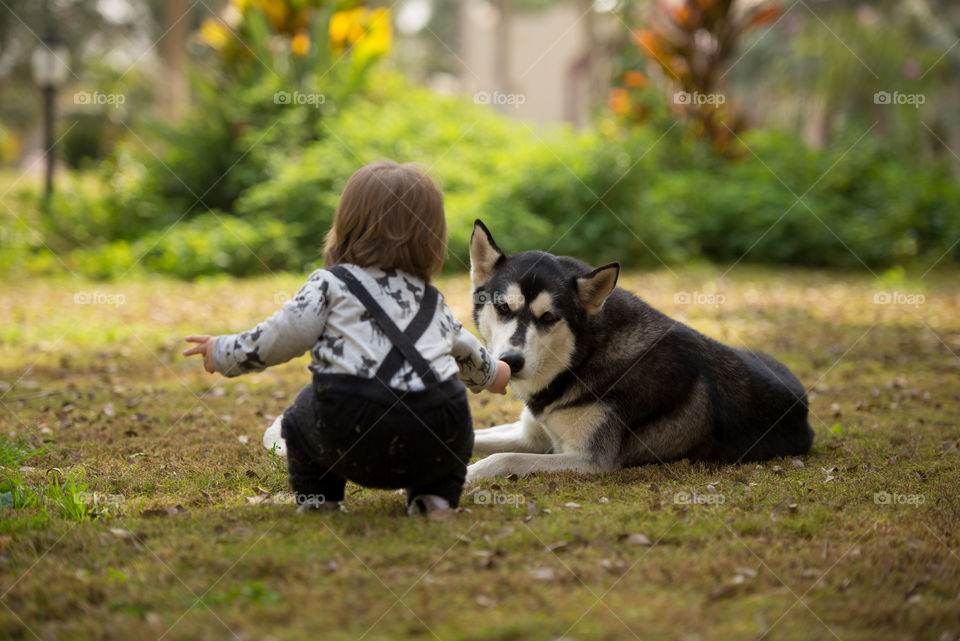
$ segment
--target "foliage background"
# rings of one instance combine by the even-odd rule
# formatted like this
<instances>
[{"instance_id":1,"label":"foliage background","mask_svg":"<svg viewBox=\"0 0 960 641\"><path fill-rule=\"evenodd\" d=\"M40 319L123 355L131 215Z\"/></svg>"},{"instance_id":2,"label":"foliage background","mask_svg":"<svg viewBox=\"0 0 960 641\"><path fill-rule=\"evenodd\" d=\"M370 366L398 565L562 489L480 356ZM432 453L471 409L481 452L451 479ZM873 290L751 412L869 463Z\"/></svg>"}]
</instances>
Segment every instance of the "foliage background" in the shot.
<instances>
[{"instance_id":1,"label":"foliage background","mask_svg":"<svg viewBox=\"0 0 960 641\"><path fill-rule=\"evenodd\" d=\"M615 6L622 25L638 25L618 42L609 105L599 105L595 123L584 129L530 126L463 97L441 96L413 85L404 69L389 11L351 2L258 0L231 2L195 25L190 76L192 101L189 111L171 122L143 107L153 99L149 79L137 70L118 75L103 59L87 62L79 89L123 92L128 98L127 112L77 113L64 119L63 157L84 170L65 178L51 202L44 204L34 189L7 190L0 234L0 270L9 274L51 274L67 270L98 280L151 271L189 279L220 274L246 276L275 271L304 271L318 264L318 252L345 179L362 164L384 157L423 163L443 186L450 228L449 270L462 270L473 219L484 219L511 250L539 248L599 262L616 259L633 268L702 260L870 269L959 258L960 210L957 163L935 131L949 138L955 59L941 52L928 24L895 4L823 7L823 25L776 2L763 2L734 28L730 2L624 3ZM675 90L722 90L730 99L722 109L680 109L670 100ZM923 107L874 105L874 91L894 87L926 96ZM704 62L696 38L713 33L726 48ZM451 8L440 2L432 24L450 34ZM278 104L279 93L323 97L315 104ZM844 45L848 40L865 60L858 65ZM800 130L814 127L813 142ZM839 34L824 39L822 26ZM13 105L6 113L23 118Z\"/></svg>"}]
</instances>

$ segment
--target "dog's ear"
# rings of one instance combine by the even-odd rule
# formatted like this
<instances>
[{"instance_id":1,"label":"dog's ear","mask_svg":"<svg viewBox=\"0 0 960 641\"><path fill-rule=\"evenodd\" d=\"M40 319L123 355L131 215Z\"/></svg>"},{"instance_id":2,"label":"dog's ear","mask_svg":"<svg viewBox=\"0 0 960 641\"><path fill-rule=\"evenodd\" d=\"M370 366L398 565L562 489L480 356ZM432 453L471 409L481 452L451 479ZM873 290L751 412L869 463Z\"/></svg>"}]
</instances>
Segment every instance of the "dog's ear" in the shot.
<instances>
[{"instance_id":1,"label":"dog's ear","mask_svg":"<svg viewBox=\"0 0 960 641\"><path fill-rule=\"evenodd\" d=\"M470 242L470 253L471 267L470 272L471 282L474 289L478 288L489 280L496 264L504 258L504 254L495 243L489 231L481 221L476 219Z\"/></svg>"},{"instance_id":2,"label":"dog's ear","mask_svg":"<svg viewBox=\"0 0 960 641\"><path fill-rule=\"evenodd\" d=\"M601 309L606 299L612 292L616 285L620 271L620 265L617 261L600 267L585 275L576 279L577 290L582 307L586 310L588 315L593 315Z\"/></svg>"}]
</instances>

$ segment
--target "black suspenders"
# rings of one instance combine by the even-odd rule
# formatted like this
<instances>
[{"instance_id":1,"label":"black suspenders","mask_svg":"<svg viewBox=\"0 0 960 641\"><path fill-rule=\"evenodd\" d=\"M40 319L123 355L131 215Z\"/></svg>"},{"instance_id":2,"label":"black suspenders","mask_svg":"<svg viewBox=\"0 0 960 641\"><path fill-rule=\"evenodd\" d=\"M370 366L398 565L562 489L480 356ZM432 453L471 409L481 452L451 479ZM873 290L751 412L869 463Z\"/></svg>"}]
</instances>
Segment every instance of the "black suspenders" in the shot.
<instances>
[{"instance_id":1,"label":"black suspenders","mask_svg":"<svg viewBox=\"0 0 960 641\"><path fill-rule=\"evenodd\" d=\"M375 378L387 386L405 362L409 362L417 374L427 387L439 382L435 373L429 363L415 347L415 343L427 329L436 311L438 299L438 291L427 284L419 310L405 330L401 331L398 327L368 291L350 271L340 264L327 269L335 276L345 283L352 294L360 301L377 324L391 342L393 347L375 374Z\"/></svg>"}]
</instances>

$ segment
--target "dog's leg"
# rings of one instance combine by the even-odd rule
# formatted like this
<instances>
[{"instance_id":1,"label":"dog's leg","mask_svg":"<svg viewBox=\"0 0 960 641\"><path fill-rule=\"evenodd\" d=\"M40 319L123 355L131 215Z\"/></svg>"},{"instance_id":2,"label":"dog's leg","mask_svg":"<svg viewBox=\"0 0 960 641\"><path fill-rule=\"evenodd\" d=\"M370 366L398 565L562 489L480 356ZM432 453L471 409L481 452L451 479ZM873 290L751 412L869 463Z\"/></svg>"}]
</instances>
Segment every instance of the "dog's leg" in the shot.
<instances>
[{"instance_id":1,"label":"dog's leg","mask_svg":"<svg viewBox=\"0 0 960 641\"><path fill-rule=\"evenodd\" d=\"M262 443L265 448L273 452L278 456L286 456L286 444L281 434L281 429L283 414L281 413L269 427L265 431L263 435Z\"/></svg>"},{"instance_id":2,"label":"dog's leg","mask_svg":"<svg viewBox=\"0 0 960 641\"><path fill-rule=\"evenodd\" d=\"M551 450L552 444L549 438L542 428L528 411L524 409L520 421L491 428L476 431L473 454L481 456L499 452L514 452L545 453Z\"/></svg>"},{"instance_id":3,"label":"dog's leg","mask_svg":"<svg viewBox=\"0 0 960 641\"><path fill-rule=\"evenodd\" d=\"M507 476L511 474L522 476L535 472L571 471L582 474L600 473L604 471L600 466L593 462L585 455L578 453L552 454L540 454L505 452L492 455L468 467L466 481L470 482L484 478Z\"/></svg>"}]
</instances>

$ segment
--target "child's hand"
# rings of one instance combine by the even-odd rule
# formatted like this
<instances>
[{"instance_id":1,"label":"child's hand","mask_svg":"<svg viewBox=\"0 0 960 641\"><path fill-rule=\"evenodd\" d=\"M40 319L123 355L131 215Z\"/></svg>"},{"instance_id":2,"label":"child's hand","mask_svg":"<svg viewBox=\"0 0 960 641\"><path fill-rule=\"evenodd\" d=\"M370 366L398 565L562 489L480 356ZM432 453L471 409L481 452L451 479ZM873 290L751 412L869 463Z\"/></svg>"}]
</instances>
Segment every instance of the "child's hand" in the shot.
<instances>
[{"instance_id":1,"label":"child's hand","mask_svg":"<svg viewBox=\"0 0 960 641\"><path fill-rule=\"evenodd\" d=\"M203 354L203 364L204 368L207 372L214 373L216 370L213 359L213 349L216 337L209 335L191 335L184 338L187 342L199 344L197 346L189 348L183 351L183 355L188 356L196 354Z\"/></svg>"},{"instance_id":2,"label":"child's hand","mask_svg":"<svg viewBox=\"0 0 960 641\"><path fill-rule=\"evenodd\" d=\"M511 377L511 370L508 364L502 360L498 361L496 377L493 383L488 389L489 392L500 394L506 394L507 386Z\"/></svg>"}]
</instances>

